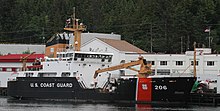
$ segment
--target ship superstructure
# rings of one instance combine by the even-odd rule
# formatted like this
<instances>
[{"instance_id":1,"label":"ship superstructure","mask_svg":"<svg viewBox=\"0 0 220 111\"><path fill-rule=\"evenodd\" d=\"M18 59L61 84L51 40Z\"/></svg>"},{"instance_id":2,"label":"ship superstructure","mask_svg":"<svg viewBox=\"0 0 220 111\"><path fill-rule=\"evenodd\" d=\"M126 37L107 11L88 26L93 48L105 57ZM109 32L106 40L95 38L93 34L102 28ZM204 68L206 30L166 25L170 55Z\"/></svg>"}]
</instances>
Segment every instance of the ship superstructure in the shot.
<instances>
[{"instance_id":1,"label":"ship superstructure","mask_svg":"<svg viewBox=\"0 0 220 111\"><path fill-rule=\"evenodd\" d=\"M80 20L75 18L75 14L73 14L72 19L73 24L63 29L74 32L74 36L73 49L71 47L64 51L59 51L56 58L45 58L45 61L41 62L43 69L38 71L29 71L17 72L20 74L16 78L8 82L8 94L9 96L21 99L25 98L32 99L70 99L76 101L80 100L87 101L125 101L142 102L163 101L167 102L180 101L186 101L189 94L196 79L195 74L194 76L186 77L187 76L182 77L162 76L152 75L151 66L152 62L149 62L141 56L128 62L124 61L117 65L113 64L113 61L120 59L120 56L117 56L110 52L97 52L81 51L81 34L86 28L82 23L78 23ZM131 75L127 76L122 69L125 68L134 71ZM119 73L115 77L115 73L121 70L121 74Z\"/></svg>"}]
</instances>

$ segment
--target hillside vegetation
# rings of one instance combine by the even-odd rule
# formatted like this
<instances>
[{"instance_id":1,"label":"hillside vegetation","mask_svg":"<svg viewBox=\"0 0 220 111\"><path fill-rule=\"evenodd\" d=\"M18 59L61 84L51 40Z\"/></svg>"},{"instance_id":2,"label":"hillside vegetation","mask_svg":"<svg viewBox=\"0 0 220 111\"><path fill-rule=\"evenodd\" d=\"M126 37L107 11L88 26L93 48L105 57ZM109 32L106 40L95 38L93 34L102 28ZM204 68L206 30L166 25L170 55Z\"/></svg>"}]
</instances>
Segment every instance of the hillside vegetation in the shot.
<instances>
[{"instance_id":1,"label":"hillside vegetation","mask_svg":"<svg viewBox=\"0 0 220 111\"><path fill-rule=\"evenodd\" d=\"M198 43L198 47L209 47L209 43L214 52L220 52L220 0L0 0L1 7L0 8L0 43L27 43L36 44L34 43L43 44L55 33L63 32L66 20L72 15L73 7L76 7L76 17L87 26L87 31L101 33L113 33L122 35L122 39L123 39L137 46L146 51L173 53L180 53L187 50L192 50L193 44L194 41ZM203 31L210 28L210 33Z\"/></svg>"}]
</instances>

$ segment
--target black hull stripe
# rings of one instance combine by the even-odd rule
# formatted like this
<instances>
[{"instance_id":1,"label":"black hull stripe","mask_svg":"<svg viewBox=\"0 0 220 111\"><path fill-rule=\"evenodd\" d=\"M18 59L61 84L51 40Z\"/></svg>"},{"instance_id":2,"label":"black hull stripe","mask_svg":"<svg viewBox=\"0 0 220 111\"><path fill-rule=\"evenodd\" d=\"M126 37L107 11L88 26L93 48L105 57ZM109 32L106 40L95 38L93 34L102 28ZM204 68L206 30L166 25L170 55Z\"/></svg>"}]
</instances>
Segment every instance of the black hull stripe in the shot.
<instances>
[{"instance_id":1,"label":"black hull stripe","mask_svg":"<svg viewBox=\"0 0 220 111\"><path fill-rule=\"evenodd\" d=\"M76 78L64 77L48 77L40 78L42 77L36 78L24 78L20 77L15 81L8 81L8 95L12 97L20 98L20 97L24 98L41 99L62 99L85 100L90 100L113 101L132 101L141 102L162 101L166 101L170 102L175 101L185 101L188 96L189 96L191 89L193 85L197 78L192 77L160 78L152 78L151 83L152 84L150 96L148 99L149 94L143 93L143 94L144 100L138 99L138 78L133 78L126 80L120 80L116 90L112 92L107 93L106 91L102 91L99 89L85 89L80 86ZM145 86L140 85L139 89L140 88L146 88Z\"/></svg>"}]
</instances>

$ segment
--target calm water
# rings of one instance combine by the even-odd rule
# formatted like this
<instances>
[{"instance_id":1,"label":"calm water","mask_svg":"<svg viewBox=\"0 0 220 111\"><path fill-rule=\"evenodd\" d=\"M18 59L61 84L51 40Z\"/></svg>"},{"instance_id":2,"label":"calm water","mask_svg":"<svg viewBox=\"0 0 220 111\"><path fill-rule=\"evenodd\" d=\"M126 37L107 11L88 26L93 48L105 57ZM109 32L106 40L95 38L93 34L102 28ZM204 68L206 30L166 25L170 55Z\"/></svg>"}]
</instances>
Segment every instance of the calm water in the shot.
<instances>
[{"instance_id":1,"label":"calm water","mask_svg":"<svg viewBox=\"0 0 220 111\"><path fill-rule=\"evenodd\" d=\"M189 105L179 105L163 104L158 105L154 104L155 105L143 104L135 104L109 103L102 104L88 103L65 102L51 101L38 101L20 100L16 100L10 99L6 97L0 97L0 111L144 111L148 110L152 111L157 110L161 110L165 111L169 110L191 111L197 111L195 110L204 111L220 111L220 107L195 106Z\"/></svg>"}]
</instances>

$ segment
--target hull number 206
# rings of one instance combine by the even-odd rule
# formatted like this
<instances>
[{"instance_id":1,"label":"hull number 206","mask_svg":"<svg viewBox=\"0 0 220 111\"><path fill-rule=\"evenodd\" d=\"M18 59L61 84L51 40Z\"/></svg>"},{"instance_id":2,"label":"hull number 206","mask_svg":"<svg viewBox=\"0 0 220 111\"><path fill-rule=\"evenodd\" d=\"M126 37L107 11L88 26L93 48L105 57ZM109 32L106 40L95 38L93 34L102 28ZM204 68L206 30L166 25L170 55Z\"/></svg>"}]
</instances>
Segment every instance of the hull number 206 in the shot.
<instances>
[{"instance_id":1,"label":"hull number 206","mask_svg":"<svg viewBox=\"0 0 220 111\"><path fill-rule=\"evenodd\" d=\"M167 90L168 89L166 85L155 85L154 88L156 90Z\"/></svg>"}]
</instances>

